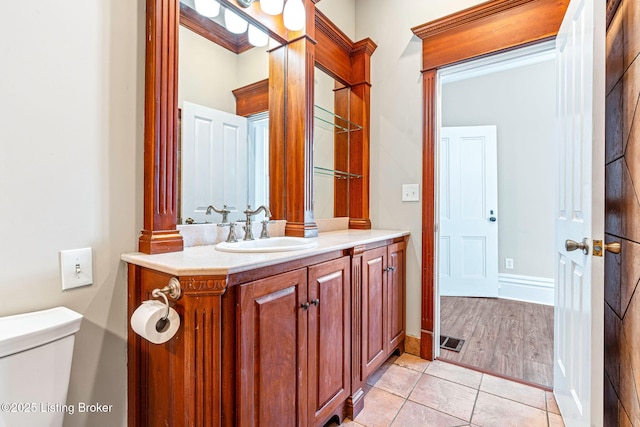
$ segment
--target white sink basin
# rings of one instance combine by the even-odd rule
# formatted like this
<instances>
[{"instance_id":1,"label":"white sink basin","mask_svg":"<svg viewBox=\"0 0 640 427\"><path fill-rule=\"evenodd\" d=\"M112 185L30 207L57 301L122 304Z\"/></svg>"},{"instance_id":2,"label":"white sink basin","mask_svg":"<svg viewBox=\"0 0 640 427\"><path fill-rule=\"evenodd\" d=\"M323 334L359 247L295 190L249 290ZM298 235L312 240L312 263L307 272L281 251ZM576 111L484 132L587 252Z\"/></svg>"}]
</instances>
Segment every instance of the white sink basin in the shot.
<instances>
[{"instance_id":1,"label":"white sink basin","mask_svg":"<svg viewBox=\"0 0 640 427\"><path fill-rule=\"evenodd\" d=\"M317 240L297 237L275 237L264 239L249 240L247 241L243 240L233 243L222 242L215 245L216 250L227 252L250 253L280 252L285 251L292 251L308 249L317 246Z\"/></svg>"}]
</instances>

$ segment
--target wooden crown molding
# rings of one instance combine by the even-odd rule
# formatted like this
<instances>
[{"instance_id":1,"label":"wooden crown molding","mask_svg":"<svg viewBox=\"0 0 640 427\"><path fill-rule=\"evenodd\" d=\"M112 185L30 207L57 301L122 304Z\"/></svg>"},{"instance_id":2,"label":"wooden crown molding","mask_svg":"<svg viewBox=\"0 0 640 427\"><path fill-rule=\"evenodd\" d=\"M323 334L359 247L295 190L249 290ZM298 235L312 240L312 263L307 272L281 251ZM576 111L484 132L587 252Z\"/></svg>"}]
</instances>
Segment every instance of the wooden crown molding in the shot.
<instances>
[{"instance_id":1,"label":"wooden crown molding","mask_svg":"<svg viewBox=\"0 0 640 427\"><path fill-rule=\"evenodd\" d=\"M364 57L370 57L377 48L376 42L368 38L354 42L320 11L315 9L315 34L317 42L315 65L337 80L346 85L351 86L357 83L363 83L363 77L359 66ZM368 63L367 59L364 63Z\"/></svg>"},{"instance_id":2,"label":"wooden crown molding","mask_svg":"<svg viewBox=\"0 0 640 427\"><path fill-rule=\"evenodd\" d=\"M536 0L492 0L446 16L442 18L412 28L413 33L417 36L422 39L454 28L463 25L494 15Z\"/></svg>"},{"instance_id":3,"label":"wooden crown molding","mask_svg":"<svg viewBox=\"0 0 640 427\"><path fill-rule=\"evenodd\" d=\"M315 12L315 18L316 32L320 32L341 48L344 52L351 52L354 42L326 16L320 10L316 9Z\"/></svg>"},{"instance_id":4,"label":"wooden crown molding","mask_svg":"<svg viewBox=\"0 0 640 427\"><path fill-rule=\"evenodd\" d=\"M247 117L256 114L269 111L269 78L235 89L232 92L236 99L236 114L242 116Z\"/></svg>"},{"instance_id":5,"label":"wooden crown molding","mask_svg":"<svg viewBox=\"0 0 640 427\"><path fill-rule=\"evenodd\" d=\"M234 53L238 54L246 51L254 47L249 43L247 34L238 35L232 34L223 27L210 19L201 15L191 8L180 2L180 25Z\"/></svg>"},{"instance_id":6,"label":"wooden crown molding","mask_svg":"<svg viewBox=\"0 0 640 427\"><path fill-rule=\"evenodd\" d=\"M351 52L352 57L357 54L363 53L368 55L372 55L377 48L377 44L369 38L367 38L354 43Z\"/></svg>"},{"instance_id":7,"label":"wooden crown molding","mask_svg":"<svg viewBox=\"0 0 640 427\"><path fill-rule=\"evenodd\" d=\"M316 32L320 32L345 52L351 56L362 52L371 55L377 49L377 45L372 39L368 38L355 42L353 41L325 15L317 9L315 11L315 18Z\"/></svg>"}]
</instances>

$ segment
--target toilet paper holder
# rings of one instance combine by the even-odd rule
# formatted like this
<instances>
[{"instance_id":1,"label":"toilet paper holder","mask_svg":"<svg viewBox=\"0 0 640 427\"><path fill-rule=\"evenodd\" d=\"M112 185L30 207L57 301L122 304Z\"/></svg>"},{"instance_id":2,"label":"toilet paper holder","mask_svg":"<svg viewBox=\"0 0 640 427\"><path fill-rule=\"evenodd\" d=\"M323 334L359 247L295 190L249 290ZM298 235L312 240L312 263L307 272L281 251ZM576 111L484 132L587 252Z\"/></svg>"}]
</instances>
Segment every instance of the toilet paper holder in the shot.
<instances>
[{"instance_id":1,"label":"toilet paper holder","mask_svg":"<svg viewBox=\"0 0 640 427\"><path fill-rule=\"evenodd\" d=\"M179 299L181 296L181 289L179 280L176 277L172 277L169 282L165 287L153 289L151 293L153 297L158 298L163 298L166 309L164 316L157 322L156 326L156 330L159 332L163 331L168 325L169 310L170 308L168 300L167 295L175 300Z\"/></svg>"}]
</instances>

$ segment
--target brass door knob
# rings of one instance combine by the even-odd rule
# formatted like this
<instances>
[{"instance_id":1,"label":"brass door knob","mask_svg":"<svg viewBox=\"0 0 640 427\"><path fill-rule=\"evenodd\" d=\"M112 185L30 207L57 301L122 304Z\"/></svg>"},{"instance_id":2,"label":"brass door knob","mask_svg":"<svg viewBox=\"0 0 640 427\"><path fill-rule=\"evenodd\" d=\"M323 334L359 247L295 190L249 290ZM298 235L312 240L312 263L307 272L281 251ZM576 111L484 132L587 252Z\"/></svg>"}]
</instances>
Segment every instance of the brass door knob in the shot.
<instances>
[{"instance_id":1,"label":"brass door knob","mask_svg":"<svg viewBox=\"0 0 640 427\"><path fill-rule=\"evenodd\" d=\"M616 254L622 253L621 252L621 243L619 242L611 242L613 243L608 243L604 244L604 249L609 252Z\"/></svg>"},{"instance_id":2,"label":"brass door knob","mask_svg":"<svg viewBox=\"0 0 640 427\"><path fill-rule=\"evenodd\" d=\"M615 242L604 244L602 240L594 240L593 251L593 255L599 257L603 256L603 250L616 254L621 253L621 242Z\"/></svg>"}]
</instances>

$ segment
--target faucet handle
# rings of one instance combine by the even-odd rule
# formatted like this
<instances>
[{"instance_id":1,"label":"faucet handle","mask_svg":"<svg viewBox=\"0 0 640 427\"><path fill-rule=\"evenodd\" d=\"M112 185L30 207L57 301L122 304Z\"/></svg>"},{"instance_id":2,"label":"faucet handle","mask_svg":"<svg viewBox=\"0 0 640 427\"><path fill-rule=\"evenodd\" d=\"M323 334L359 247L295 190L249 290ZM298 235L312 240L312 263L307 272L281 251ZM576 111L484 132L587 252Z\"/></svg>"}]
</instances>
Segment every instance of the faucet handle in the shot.
<instances>
[{"instance_id":1,"label":"faucet handle","mask_svg":"<svg viewBox=\"0 0 640 427\"><path fill-rule=\"evenodd\" d=\"M260 237L260 239L265 239L270 237L268 229L268 224L276 222L273 220L268 219L268 218L262 221L261 220L262 225L262 229Z\"/></svg>"},{"instance_id":2,"label":"faucet handle","mask_svg":"<svg viewBox=\"0 0 640 427\"><path fill-rule=\"evenodd\" d=\"M216 225L219 227L224 227L228 226L229 228L229 232L228 236L226 240L227 243L233 243L237 242L237 238L235 234L235 228L236 224L235 222L232 222L228 223L220 223Z\"/></svg>"}]
</instances>

